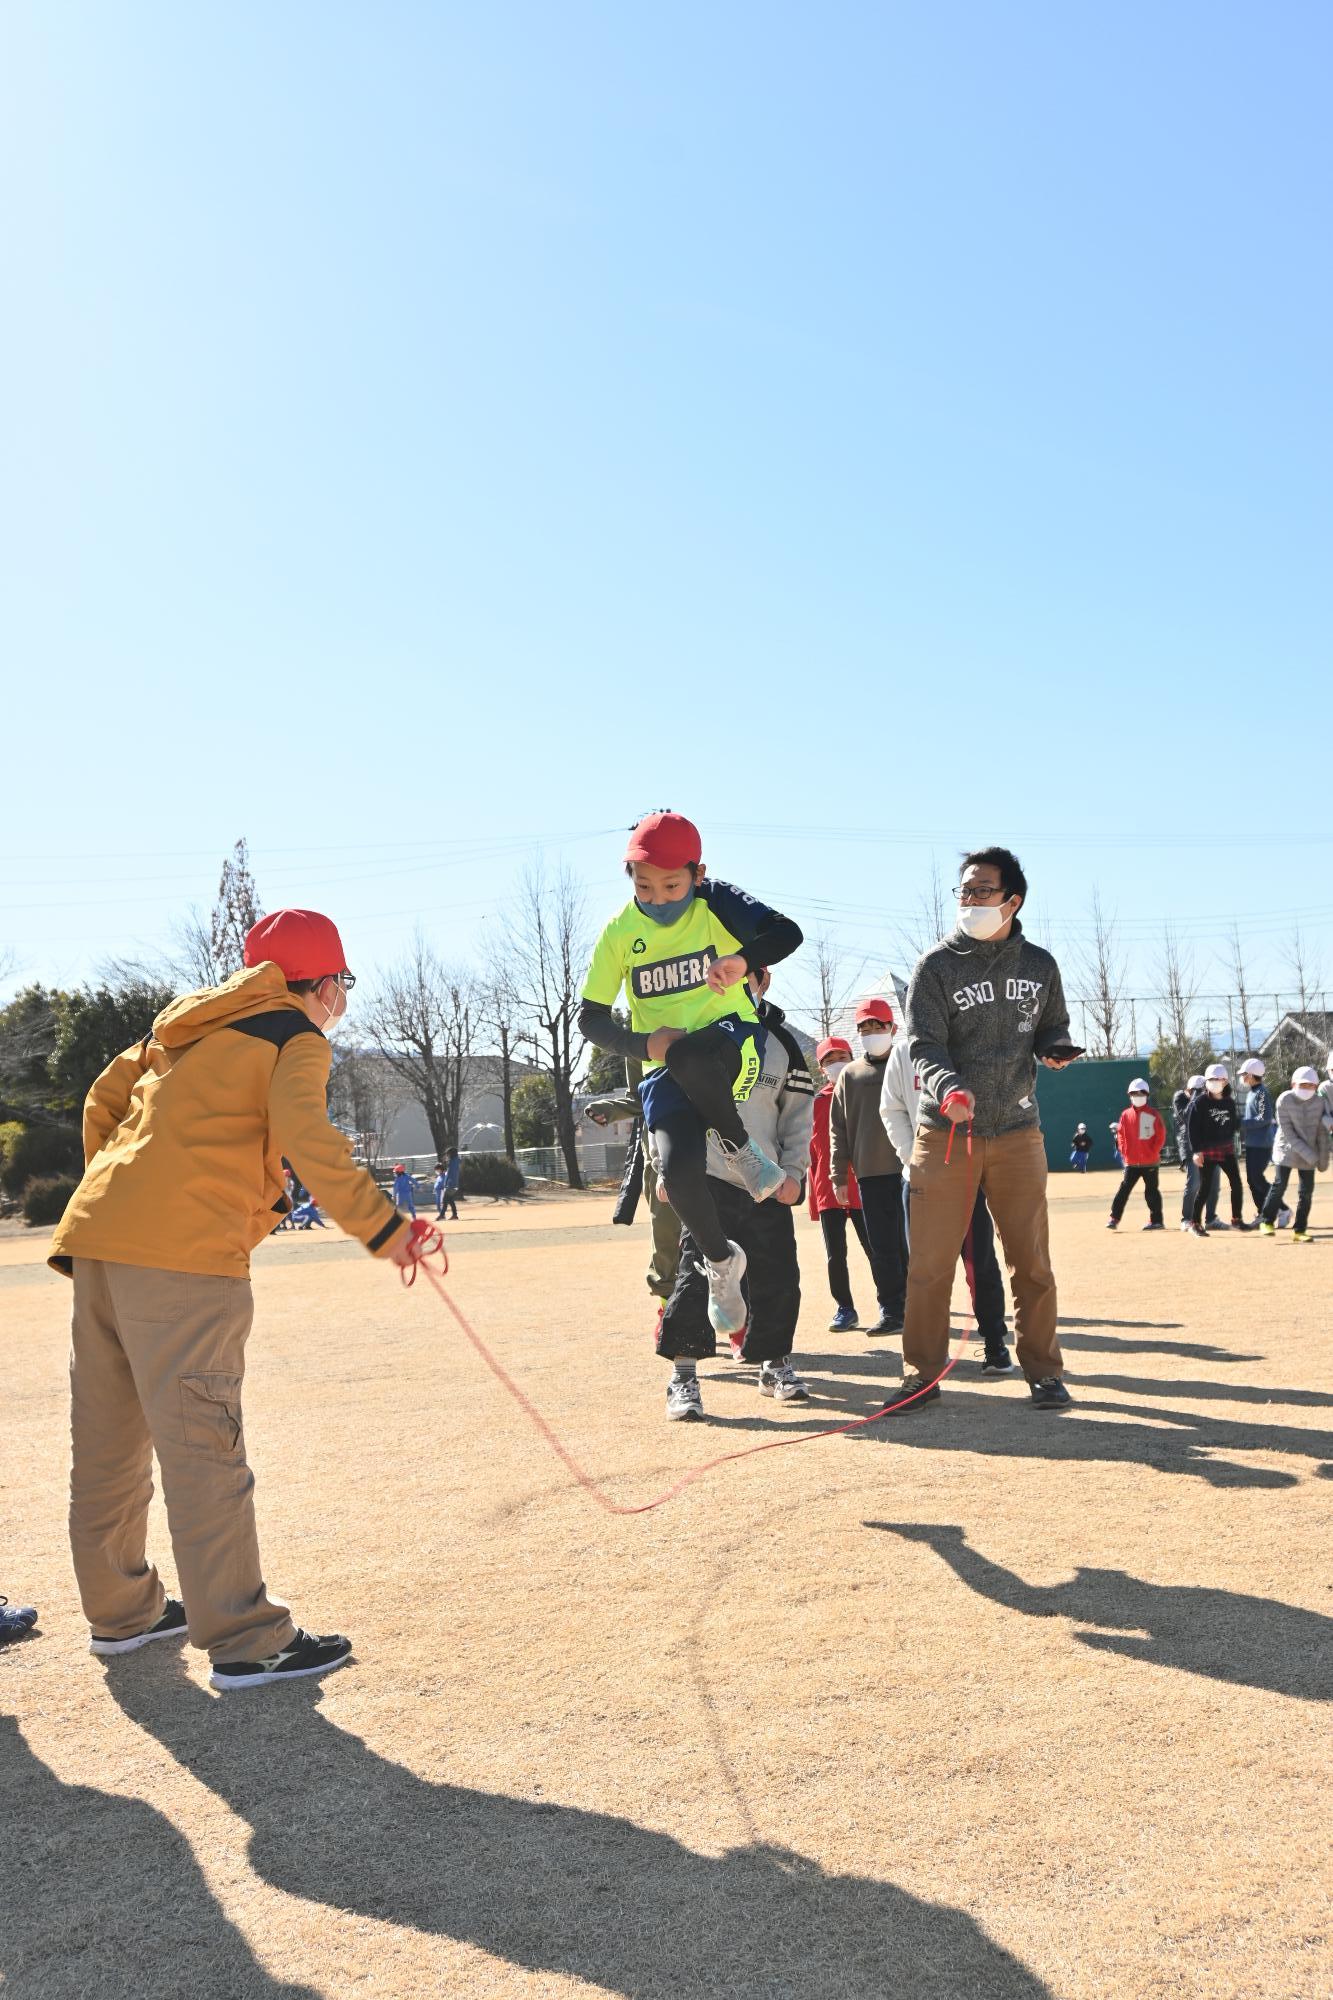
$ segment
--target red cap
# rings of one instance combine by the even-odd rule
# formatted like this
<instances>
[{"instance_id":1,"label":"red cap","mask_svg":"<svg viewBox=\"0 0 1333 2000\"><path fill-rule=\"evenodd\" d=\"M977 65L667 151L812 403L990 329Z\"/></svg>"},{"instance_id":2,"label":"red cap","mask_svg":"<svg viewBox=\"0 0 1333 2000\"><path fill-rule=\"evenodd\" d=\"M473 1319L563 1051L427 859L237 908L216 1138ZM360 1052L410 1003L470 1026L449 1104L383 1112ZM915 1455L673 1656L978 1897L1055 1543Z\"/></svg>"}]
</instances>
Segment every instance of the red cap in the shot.
<instances>
[{"instance_id":1,"label":"red cap","mask_svg":"<svg viewBox=\"0 0 1333 2000\"><path fill-rule=\"evenodd\" d=\"M693 823L679 813L664 811L645 816L631 831L624 858L628 862L644 862L666 869L673 869L700 862L702 851L700 834Z\"/></svg>"},{"instance_id":2,"label":"red cap","mask_svg":"<svg viewBox=\"0 0 1333 2000\"><path fill-rule=\"evenodd\" d=\"M402 1173L406 1171L404 1163L400 1162L395 1164L392 1170L395 1174Z\"/></svg>"},{"instance_id":3,"label":"red cap","mask_svg":"<svg viewBox=\"0 0 1333 2000\"><path fill-rule=\"evenodd\" d=\"M856 1008L855 1021L858 1026L865 1021L874 1020L892 1026L895 1018L892 1008L887 1000L879 997L874 997L860 1002Z\"/></svg>"},{"instance_id":4,"label":"red cap","mask_svg":"<svg viewBox=\"0 0 1333 2000\"><path fill-rule=\"evenodd\" d=\"M850 1059L852 1055L851 1045L846 1039L839 1037L830 1037L818 1042L816 1050L816 1060L822 1065L828 1056L836 1052L846 1055Z\"/></svg>"},{"instance_id":5,"label":"red cap","mask_svg":"<svg viewBox=\"0 0 1333 2000\"><path fill-rule=\"evenodd\" d=\"M244 966L254 967L267 962L275 963L289 981L317 979L346 970L346 959L338 932L331 920L317 912L287 908L260 918L247 933L243 954Z\"/></svg>"}]
</instances>

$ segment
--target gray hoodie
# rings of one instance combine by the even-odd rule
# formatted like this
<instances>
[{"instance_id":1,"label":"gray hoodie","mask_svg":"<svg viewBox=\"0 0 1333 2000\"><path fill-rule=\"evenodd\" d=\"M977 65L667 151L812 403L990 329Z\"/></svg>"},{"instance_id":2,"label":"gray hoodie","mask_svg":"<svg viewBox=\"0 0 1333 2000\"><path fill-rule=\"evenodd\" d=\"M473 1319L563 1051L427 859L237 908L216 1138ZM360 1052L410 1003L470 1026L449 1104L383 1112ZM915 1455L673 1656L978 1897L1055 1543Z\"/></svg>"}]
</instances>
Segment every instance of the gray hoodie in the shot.
<instances>
[{"instance_id":1,"label":"gray hoodie","mask_svg":"<svg viewBox=\"0 0 1333 2000\"><path fill-rule=\"evenodd\" d=\"M785 1024L785 1017L780 1007L761 1001L758 1014L767 1031L760 1077L738 1109L749 1137L804 1187L809 1168L815 1085L799 1046ZM727 1157L715 1135L710 1132L707 1149L707 1175L745 1186L742 1171Z\"/></svg>"},{"instance_id":2,"label":"gray hoodie","mask_svg":"<svg viewBox=\"0 0 1333 2000\"><path fill-rule=\"evenodd\" d=\"M1035 1094L1036 1059L1070 1039L1068 1013L1058 967L1052 955L1029 941L1016 919L1009 936L1000 942L974 940L957 931L924 954L913 971L907 998L907 1028L910 1056L921 1082L921 1125L930 1131L948 1128L938 1107L952 1088L970 1089L976 1101L974 1125L977 1136L986 1139L1040 1123Z\"/></svg>"}]
</instances>

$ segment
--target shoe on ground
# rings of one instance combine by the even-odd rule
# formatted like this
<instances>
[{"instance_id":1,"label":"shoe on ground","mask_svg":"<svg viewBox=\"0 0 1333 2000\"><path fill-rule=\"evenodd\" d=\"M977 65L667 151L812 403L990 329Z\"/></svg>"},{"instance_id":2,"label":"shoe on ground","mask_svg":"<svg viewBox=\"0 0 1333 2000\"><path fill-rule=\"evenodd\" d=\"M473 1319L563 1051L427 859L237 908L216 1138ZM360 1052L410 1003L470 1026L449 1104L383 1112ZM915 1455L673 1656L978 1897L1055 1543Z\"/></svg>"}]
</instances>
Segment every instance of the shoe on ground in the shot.
<instances>
[{"instance_id":1,"label":"shoe on ground","mask_svg":"<svg viewBox=\"0 0 1333 2000\"><path fill-rule=\"evenodd\" d=\"M1294 1218L1294 1213L1292 1209L1284 1205L1279 1211L1277 1221L1277 1228L1286 1228L1290 1227Z\"/></svg>"},{"instance_id":2,"label":"shoe on ground","mask_svg":"<svg viewBox=\"0 0 1333 2000\"><path fill-rule=\"evenodd\" d=\"M928 1382L919 1372L908 1372L890 1396L886 1398L883 1407L885 1411L901 1408L918 1410L928 1403L941 1398L941 1389L938 1381Z\"/></svg>"},{"instance_id":3,"label":"shoe on ground","mask_svg":"<svg viewBox=\"0 0 1333 2000\"><path fill-rule=\"evenodd\" d=\"M1113 1231L1118 1228L1119 1219L1113 1216L1107 1219L1106 1228Z\"/></svg>"},{"instance_id":4,"label":"shoe on ground","mask_svg":"<svg viewBox=\"0 0 1333 2000\"><path fill-rule=\"evenodd\" d=\"M795 1373L789 1357L783 1360L765 1362L760 1369L759 1386L761 1395L769 1396L779 1403L807 1403L811 1400L808 1384Z\"/></svg>"},{"instance_id":5,"label":"shoe on ground","mask_svg":"<svg viewBox=\"0 0 1333 2000\"><path fill-rule=\"evenodd\" d=\"M1166 1227L1163 1221L1151 1221L1143 1226L1143 1232L1146 1233L1152 1231L1162 1230Z\"/></svg>"},{"instance_id":6,"label":"shoe on ground","mask_svg":"<svg viewBox=\"0 0 1333 2000\"><path fill-rule=\"evenodd\" d=\"M716 1332L727 1336L744 1333L748 1320L748 1310L742 1289L742 1284L747 1262L745 1252L729 1239L729 1256L716 1264L706 1258L702 1260L709 1293L707 1313L711 1325Z\"/></svg>"},{"instance_id":7,"label":"shoe on ground","mask_svg":"<svg viewBox=\"0 0 1333 2000\"><path fill-rule=\"evenodd\" d=\"M156 1640L184 1637L187 1631L187 1620L183 1604L180 1600L168 1598L163 1611L158 1620L143 1632L120 1639L91 1634L89 1651L97 1656L117 1655L130 1652Z\"/></svg>"},{"instance_id":8,"label":"shoe on ground","mask_svg":"<svg viewBox=\"0 0 1333 2000\"><path fill-rule=\"evenodd\" d=\"M1258 1232L1261 1236L1275 1238L1277 1231L1277 1226L1271 1222L1260 1220L1257 1226Z\"/></svg>"},{"instance_id":9,"label":"shoe on ground","mask_svg":"<svg viewBox=\"0 0 1333 2000\"><path fill-rule=\"evenodd\" d=\"M210 1685L228 1691L272 1685L285 1681L321 1675L344 1665L352 1653L352 1641L340 1635L314 1635L299 1629L290 1647L268 1658L253 1662L215 1664L210 1674Z\"/></svg>"},{"instance_id":10,"label":"shoe on ground","mask_svg":"<svg viewBox=\"0 0 1333 2000\"><path fill-rule=\"evenodd\" d=\"M1203 1224L1191 1223L1185 1226L1191 1234L1198 1238L1205 1239L1209 1236L1210 1232Z\"/></svg>"},{"instance_id":11,"label":"shoe on ground","mask_svg":"<svg viewBox=\"0 0 1333 2000\"><path fill-rule=\"evenodd\" d=\"M761 1202L776 1193L790 1177L785 1169L763 1152L753 1140L749 1140L743 1147L726 1148L730 1164L738 1170L744 1186L756 1202Z\"/></svg>"},{"instance_id":12,"label":"shoe on ground","mask_svg":"<svg viewBox=\"0 0 1333 2000\"><path fill-rule=\"evenodd\" d=\"M876 1321L864 1329L867 1337L889 1335L903 1331L904 1319L902 1314L882 1310Z\"/></svg>"},{"instance_id":13,"label":"shoe on ground","mask_svg":"<svg viewBox=\"0 0 1333 2000\"><path fill-rule=\"evenodd\" d=\"M1293 1243L1309 1243L1313 1241L1312 1233L1308 1231L1293 1231L1292 1238Z\"/></svg>"},{"instance_id":14,"label":"shoe on ground","mask_svg":"<svg viewBox=\"0 0 1333 2000\"><path fill-rule=\"evenodd\" d=\"M673 1375L668 1384L666 1403L666 1416L669 1421L702 1421L704 1414L701 1391L696 1375L686 1379Z\"/></svg>"},{"instance_id":15,"label":"shoe on ground","mask_svg":"<svg viewBox=\"0 0 1333 2000\"><path fill-rule=\"evenodd\" d=\"M980 1373L984 1376L1002 1376L1012 1371L1013 1363L1009 1350L1002 1344L998 1344L993 1347L986 1347Z\"/></svg>"},{"instance_id":16,"label":"shoe on ground","mask_svg":"<svg viewBox=\"0 0 1333 2000\"><path fill-rule=\"evenodd\" d=\"M859 1320L855 1306L838 1309L829 1324L828 1331L843 1332L855 1330L859 1327Z\"/></svg>"},{"instance_id":17,"label":"shoe on ground","mask_svg":"<svg viewBox=\"0 0 1333 2000\"><path fill-rule=\"evenodd\" d=\"M1193 1229L1193 1225L1191 1221L1187 1220L1182 1220L1180 1224L1180 1233L1191 1233Z\"/></svg>"},{"instance_id":18,"label":"shoe on ground","mask_svg":"<svg viewBox=\"0 0 1333 2000\"><path fill-rule=\"evenodd\" d=\"M1233 1231L1247 1233L1251 1231L1253 1226L1242 1218L1233 1218L1230 1227Z\"/></svg>"},{"instance_id":19,"label":"shoe on ground","mask_svg":"<svg viewBox=\"0 0 1333 2000\"><path fill-rule=\"evenodd\" d=\"M1055 1376L1048 1376L1029 1383L1033 1407L1041 1409L1060 1409L1070 1406L1072 1399L1061 1379Z\"/></svg>"},{"instance_id":20,"label":"shoe on ground","mask_svg":"<svg viewBox=\"0 0 1333 2000\"><path fill-rule=\"evenodd\" d=\"M10 1607L7 1598L0 1596L0 1646L25 1637L37 1623L38 1613L35 1607Z\"/></svg>"}]
</instances>

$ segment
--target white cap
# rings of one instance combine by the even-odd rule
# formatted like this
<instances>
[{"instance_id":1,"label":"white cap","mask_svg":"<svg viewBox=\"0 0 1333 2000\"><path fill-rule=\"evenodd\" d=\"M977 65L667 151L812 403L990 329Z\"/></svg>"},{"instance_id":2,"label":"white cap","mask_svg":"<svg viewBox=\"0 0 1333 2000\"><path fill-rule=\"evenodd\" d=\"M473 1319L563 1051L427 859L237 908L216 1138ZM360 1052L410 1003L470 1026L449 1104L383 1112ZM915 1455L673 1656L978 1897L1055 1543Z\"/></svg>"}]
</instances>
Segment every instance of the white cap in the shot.
<instances>
[{"instance_id":1,"label":"white cap","mask_svg":"<svg viewBox=\"0 0 1333 2000\"><path fill-rule=\"evenodd\" d=\"M1190 1090L1196 1090L1204 1088L1205 1082L1204 1076L1196 1073L1188 1078L1186 1088Z\"/></svg>"},{"instance_id":2,"label":"white cap","mask_svg":"<svg viewBox=\"0 0 1333 2000\"><path fill-rule=\"evenodd\" d=\"M1292 1087L1304 1086L1317 1088L1319 1083L1318 1074L1314 1067L1309 1065L1299 1067L1292 1073Z\"/></svg>"},{"instance_id":3,"label":"white cap","mask_svg":"<svg viewBox=\"0 0 1333 2000\"><path fill-rule=\"evenodd\" d=\"M1147 1095L1150 1091L1149 1083L1144 1078L1135 1078L1128 1084L1128 1094L1141 1093Z\"/></svg>"},{"instance_id":4,"label":"white cap","mask_svg":"<svg viewBox=\"0 0 1333 2000\"><path fill-rule=\"evenodd\" d=\"M1208 1066L1205 1072L1205 1082L1212 1081L1229 1081L1229 1075L1225 1065L1217 1062Z\"/></svg>"},{"instance_id":5,"label":"white cap","mask_svg":"<svg viewBox=\"0 0 1333 2000\"><path fill-rule=\"evenodd\" d=\"M1266 1067L1262 1059L1255 1057L1249 1057L1242 1064L1238 1073L1242 1076L1253 1074L1263 1077L1266 1072Z\"/></svg>"}]
</instances>

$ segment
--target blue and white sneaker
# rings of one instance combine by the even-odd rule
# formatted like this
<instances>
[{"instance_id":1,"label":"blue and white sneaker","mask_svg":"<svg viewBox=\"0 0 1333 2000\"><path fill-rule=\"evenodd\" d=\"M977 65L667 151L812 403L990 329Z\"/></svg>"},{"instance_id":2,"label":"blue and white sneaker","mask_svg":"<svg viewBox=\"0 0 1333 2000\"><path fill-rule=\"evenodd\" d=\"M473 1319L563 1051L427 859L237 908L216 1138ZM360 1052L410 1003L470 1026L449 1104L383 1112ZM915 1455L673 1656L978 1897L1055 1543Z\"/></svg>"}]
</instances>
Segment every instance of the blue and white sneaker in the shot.
<instances>
[{"instance_id":1,"label":"blue and white sneaker","mask_svg":"<svg viewBox=\"0 0 1333 2000\"><path fill-rule=\"evenodd\" d=\"M828 1327L828 1331L841 1332L855 1330L859 1327L859 1317L854 1306L838 1308Z\"/></svg>"},{"instance_id":2,"label":"blue and white sneaker","mask_svg":"<svg viewBox=\"0 0 1333 2000\"><path fill-rule=\"evenodd\" d=\"M708 1287L708 1319L715 1332L729 1336L743 1333L748 1321L748 1309L742 1288L742 1282L747 1266L746 1254L741 1247L729 1239L729 1254L726 1259L715 1263L706 1258L701 1260Z\"/></svg>"},{"instance_id":3,"label":"blue and white sneaker","mask_svg":"<svg viewBox=\"0 0 1333 2000\"><path fill-rule=\"evenodd\" d=\"M729 1164L739 1172L744 1186L756 1202L761 1202L776 1193L790 1177L785 1170L758 1147L754 1140L750 1138L743 1147L723 1145Z\"/></svg>"},{"instance_id":4,"label":"blue and white sneaker","mask_svg":"<svg viewBox=\"0 0 1333 2000\"><path fill-rule=\"evenodd\" d=\"M20 1607L10 1608L6 1597L0 1595L0 1646L25 1637L37 1623L38 1613L35 1607Z\"/></svg>"}]
</instances>

